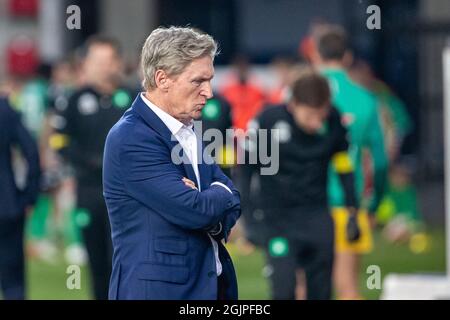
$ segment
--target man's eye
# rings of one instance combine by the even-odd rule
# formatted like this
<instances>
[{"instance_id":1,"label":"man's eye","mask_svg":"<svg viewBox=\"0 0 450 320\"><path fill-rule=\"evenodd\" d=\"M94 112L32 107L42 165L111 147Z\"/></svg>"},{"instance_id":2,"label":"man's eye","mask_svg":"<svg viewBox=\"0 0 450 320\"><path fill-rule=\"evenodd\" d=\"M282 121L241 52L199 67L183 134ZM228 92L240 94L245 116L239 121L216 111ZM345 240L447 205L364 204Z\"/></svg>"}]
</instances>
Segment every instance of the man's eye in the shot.
<instances>
[{"instance_id":1,"label":"man's eye","mask_svg":"<svg viewBox=\"0 0 450 320\"><path fill-rule=\"evenodd\" d=\"M193 80L192 83L196 86L200 86L201 82L202 81L197 80Z\"/></svg>"}]
</instances>

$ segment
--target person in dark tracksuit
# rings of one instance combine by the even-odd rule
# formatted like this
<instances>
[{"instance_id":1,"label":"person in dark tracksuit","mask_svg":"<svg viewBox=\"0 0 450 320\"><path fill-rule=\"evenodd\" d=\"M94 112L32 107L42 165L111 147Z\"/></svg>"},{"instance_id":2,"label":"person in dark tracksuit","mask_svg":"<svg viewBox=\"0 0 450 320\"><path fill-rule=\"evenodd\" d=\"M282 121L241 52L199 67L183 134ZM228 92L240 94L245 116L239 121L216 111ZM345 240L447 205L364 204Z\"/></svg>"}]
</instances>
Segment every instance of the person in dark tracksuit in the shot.
<instances>
[{"instance_id":1,"label":"person in dark tracksuit","mask_svg":"<svg viewBox=\"0 0 450 320\"><path fill-rule=\"evenodd\" d=\"M355 222L358 203L355 195L352 164L347 153L348 145L346 128L342 125L338 111L330 105L330 91L326 79L314 71L308 70L301 73L291 88L291 98L288 104L266 108L250 124L250 130L259 129L267 129L269 138L279 146L279 164L276 174L263 175L261 170L264 166L260 164L245 166L259 175L260 185L258 193L258 202L264 216L264 244L268 265L267 271L271 284L273 299L295 299L296 269L303 269L306 277L307 299L330 299L334 248L334 228L327 201L327 180L329 164L333 165L339 174L346 193L346 206L352 214L349 222L350 236L357 239L359 230ZM276 162L275 149L272 144L268 143L268 153ZM248 151L253 152L258 149L249 147L254 142L249 134ZM275 135L273 129L279 129Z\"/></svg>"},{"instance_id":2,"label":"person in dark tracksuit","mask_svg":"<svg viewBox=\"0 0 450 320\"><path fill-rule=\"evenodd\" d=\"M37 146L34 140L22 124L19 116L9 105L7 98L0 97L0 214L0 287L4 299L13 299L18 300L25 299L25 277L23 240L25 215L35 203L39 189L40 166ZM12 150L15 146L19 148L27 164L27 174L24 186L20 188L16 185L12 162Z\"/></svg>"},{"instance_id":3,"label":"person in dark tracksuit","mask_svg":"<svg viewBox=\"0 0 450 320\"><path fill-rule=\"evenodd\" d=\"M53 144L57 146L62 156L74 167L77 183L77 201L78 213L77 220L81 225L84 242L87 250L93 284L94 298L100 300L106 300L108 296L109 283L112 264L112 251L111 234L107 211L102 192L102 167L104 146L107 134L111 128L121 117L125 111L132 104L131 91L121 86L122 65L119 44L111 39L100 36L94 36L87 41L84 53L83 73L87 83L69 98L67 107L59 115L61 121L55 121L55 134L51 137Z\"/></svg>"}]
</instances>

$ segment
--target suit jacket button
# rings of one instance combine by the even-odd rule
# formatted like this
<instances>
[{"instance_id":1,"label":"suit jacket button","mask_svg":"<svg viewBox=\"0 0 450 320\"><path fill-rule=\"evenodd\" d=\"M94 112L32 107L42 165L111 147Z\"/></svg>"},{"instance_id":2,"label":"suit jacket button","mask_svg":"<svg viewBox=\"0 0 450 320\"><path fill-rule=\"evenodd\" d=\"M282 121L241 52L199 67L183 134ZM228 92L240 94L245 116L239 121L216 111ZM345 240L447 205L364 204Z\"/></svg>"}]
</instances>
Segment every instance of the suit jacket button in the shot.
<instances>
[{"instance_id":1,"label":"suit jacket button","mask_svg":"<svg viewBox=\"0 0 450 320\"><path fill-rule=\"evenodd\" d=\"M216 273L217 272L211 271L209 272L208 273L208 277L210 277L210 278L214 276Z\"/></svg>"}]
</instances>

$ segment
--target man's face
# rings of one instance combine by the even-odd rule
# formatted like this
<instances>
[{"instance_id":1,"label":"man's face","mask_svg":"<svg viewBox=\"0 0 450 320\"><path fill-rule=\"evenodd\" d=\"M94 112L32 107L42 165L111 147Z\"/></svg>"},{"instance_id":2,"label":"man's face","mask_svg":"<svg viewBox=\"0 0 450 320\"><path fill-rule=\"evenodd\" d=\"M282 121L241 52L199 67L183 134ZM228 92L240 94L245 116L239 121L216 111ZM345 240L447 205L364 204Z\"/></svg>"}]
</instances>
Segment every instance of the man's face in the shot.
<instances>
[{"instance_id":1,"label":"man's face","mask_svg":"<svg viewBox=\"0 0 450 320\"><path fill-rule=\"evenodd\" d=\"M205 105L207 100L213 96L212 92L211 81L214 75L213 61L209 55L192 61L181 74L168 78L170 79L167 94L168 107L170 114L179 120L184 123L188 123L193 119L198 119L201 115L201 110Z\"/></svg>"},{"instance_id":2,"label":"man's face","mask_svg":"<svg viewBox=\"0 0 450 320\"><path fill-rule=\"evenodd\" d=\"M291 103L289 106L289 111L293 116L296 123L301 129L309 134L316 134L323 126L329 114L330 106L328 103L323 106L315 107L303 104L299 104Z\"/></svg>"},{"instance_id":3,"label":"man's face","mask_svg":"<svg viewBox=\"0 0 450 320\"><path fill-rule=\"evenodd\" d=\"M107 44L93 44L88 50L87 56L84 61L83 70L87 81L92 83L115 82L119 80L122 73L122 61L114 48Z\"/></svg>"}]
</instances>

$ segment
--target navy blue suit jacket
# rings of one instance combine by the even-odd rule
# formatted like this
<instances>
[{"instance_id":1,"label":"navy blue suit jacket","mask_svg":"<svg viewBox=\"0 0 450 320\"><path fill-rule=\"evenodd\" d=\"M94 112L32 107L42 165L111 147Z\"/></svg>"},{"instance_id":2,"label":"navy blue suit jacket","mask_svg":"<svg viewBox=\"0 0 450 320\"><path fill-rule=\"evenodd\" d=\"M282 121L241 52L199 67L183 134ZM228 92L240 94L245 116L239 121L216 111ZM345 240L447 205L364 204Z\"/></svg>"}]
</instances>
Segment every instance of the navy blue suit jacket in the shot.
<instances>
[{"instance_id":1,"label":"navy blue suit jacket","mask_svg":"<svg viewBox=\"0 0 450 320\"><path fill-rule=\"evenodd\" d=\"M109 294L109 299L217 299L217 280L215 260L212 245L206 231L222 222L223 230L219 237L225 240L240 214L240 196L230 180L225 176L217 165L202 163L198 165L202 192L186 187L181 178L186 177L195 182L196 178L191 164L173 162L171 156L172 150L178 143L164 123L142 100L139 94L132 106L109 132L106 142L104 155L103 178L104 193L111 225L114 252ZM219 241L219 253L226 282L226 299L237 299L237 283L234 268L224 245ZM223 183L231 189L231 193L221 186L209 184L216 181Z\"/></svg>"},{"instance_id":2,"label":"navy blue suit jacket","mask_svg":"<svg viewBox=\"0 0 450 320\"><path fill-rule=\"evenodd\" d=\"M13 219L18 217L24 213L24 209L28 206L33 205L36 200L39 189L39 177L40 169L38 151L35 141L24 127L21 122L19 115L10 107L7 99L0 96L0 219ZM28 168L25 185L23 189L19 189L16 185L11 160L11 151L13 147L18 147L27 163Z\"/></svg>"}]
</instances>

